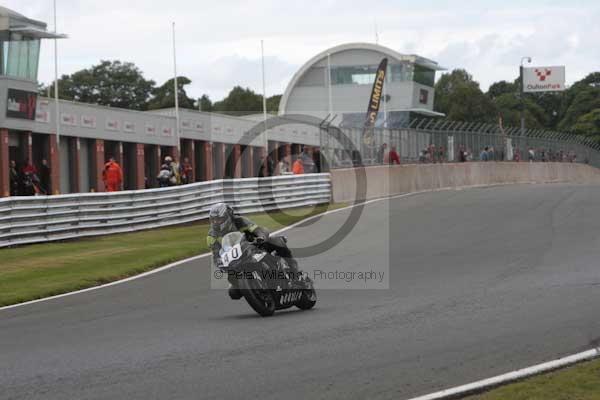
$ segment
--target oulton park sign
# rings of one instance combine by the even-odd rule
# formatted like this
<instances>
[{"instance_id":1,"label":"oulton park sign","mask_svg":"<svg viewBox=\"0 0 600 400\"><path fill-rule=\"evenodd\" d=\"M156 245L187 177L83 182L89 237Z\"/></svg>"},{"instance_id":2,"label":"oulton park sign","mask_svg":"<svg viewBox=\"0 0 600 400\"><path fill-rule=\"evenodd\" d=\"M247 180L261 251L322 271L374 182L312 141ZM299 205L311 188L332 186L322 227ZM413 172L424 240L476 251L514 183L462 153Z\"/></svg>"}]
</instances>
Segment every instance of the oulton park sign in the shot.
<instances>
[{"instance_id":1,"label":"oulton park sign","mask_svg":"<svg viewBox=\"0 0 600 400\"><path fill-rule=\"evenodd\" d=\"M539 67L523 68L523 81L524 85L523 88L524 92L541 92L560 91L565 90L565 66L549 66L547 67Z\"/></svg>"}]
</instances>

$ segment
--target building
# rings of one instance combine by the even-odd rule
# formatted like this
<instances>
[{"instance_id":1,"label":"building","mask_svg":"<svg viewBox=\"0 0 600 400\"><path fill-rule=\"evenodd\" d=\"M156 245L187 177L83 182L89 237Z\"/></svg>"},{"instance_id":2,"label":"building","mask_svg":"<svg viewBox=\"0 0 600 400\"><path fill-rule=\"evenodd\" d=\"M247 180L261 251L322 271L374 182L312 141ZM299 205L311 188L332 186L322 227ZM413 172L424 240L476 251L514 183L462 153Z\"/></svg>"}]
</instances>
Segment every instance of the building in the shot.
<instances>
[{"instance_id":1,"label":"building","mask_svg":"<svg viewBox=\"0 0 600 400\"><path fill-rule=\"evenodd\" d=\"M40 42L44 39L65 38L48 31L45 23L33 20L0 6L0 136L0 196L10 196L9 162L14 160L21 169L27 159L37 166L46 158L51 170L50 193L71 193L104 190L102 174L106 160L112 156L122 165L124 172L124 189L142 189L147 185L156 186L155 178L165 155L189 159L193 167L195 181L215 179L256 176L261 161L268 151L274 161L300 153L303 146L319 146L319 129L307 124L286 123L269 129L266 135L248 137L259 124L256 119L184 110L180 111L179 130L173 109L141 112L60 100L57 111L55 100L37 95Z\"/></svg>"},{"instance_id":2,"label":"building","mask_svg":"<svg viewBox=\"0 0 600 400\"><path fill-rule=\"evenodd\" d=\"M370 43L350 43L333 47L323 51L306 62L295 74L288 85L282 97L279 109L281 114L309 114L321 118L337 116L334 122L340 126L355 127L363 127L373 83L378 66L383 58L388 58L388 64L383 97L376 126L401 127L413 118L418 117L444 116L433 110L435 73L444 69L435 62L416 55L404 55L386 47Z\"/></svg>"}]
</instances>

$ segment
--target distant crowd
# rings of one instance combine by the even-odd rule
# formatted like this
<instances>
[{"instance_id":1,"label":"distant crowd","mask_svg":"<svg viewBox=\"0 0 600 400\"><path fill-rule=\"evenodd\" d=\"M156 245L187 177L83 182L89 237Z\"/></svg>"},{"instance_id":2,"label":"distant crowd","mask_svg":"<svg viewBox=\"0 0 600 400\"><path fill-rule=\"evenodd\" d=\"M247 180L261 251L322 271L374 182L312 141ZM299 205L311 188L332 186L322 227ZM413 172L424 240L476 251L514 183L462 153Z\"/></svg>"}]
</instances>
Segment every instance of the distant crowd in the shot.
<instances>
[{"instance_id":1,"label":"distant crowd","mask_svg":"<svg viewBox=\"0 0 600 400\"><path fill-rule=\"evenodd\" d=\"M518 162L522 161L537 162L577 162L577 154L573 151L555 150L542 148L536 149L532 147L523 152L517 147L513 147L513 152L512 161ZM479 153L474 153L467 147L460 145L454 160L459 162L478 161L506 161L507 159L504 148L498 150L491 146L484 146ZM441 163L448 162L448 155L444 146L436 146L432 144L419 151L418 163ZM391 146L389 150L387 143L383 143L377 150L375 162L378 164L401 164L400 157L395 146Z\"/></svg>"}]
</instances>

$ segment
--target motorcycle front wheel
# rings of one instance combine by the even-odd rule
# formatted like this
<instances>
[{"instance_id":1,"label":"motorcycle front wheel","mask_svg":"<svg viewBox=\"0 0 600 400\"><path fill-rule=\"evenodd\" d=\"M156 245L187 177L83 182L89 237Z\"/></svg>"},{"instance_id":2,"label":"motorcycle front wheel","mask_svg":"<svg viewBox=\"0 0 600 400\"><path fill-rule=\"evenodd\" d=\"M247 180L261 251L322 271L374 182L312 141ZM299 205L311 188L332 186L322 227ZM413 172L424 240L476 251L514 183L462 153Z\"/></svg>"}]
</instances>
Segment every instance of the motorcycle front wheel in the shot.
<instances>
[{"instance_id":1,"label":"motorcycle front wheel","mask_svg":"<svg viewBox=\"0 0 600 400\"><path fill-rule=\"evenodd\" d=\"M261 316L265 317L273 315L276 309L276 304L274 295L272 290L264 288L261 281L256 279L241 279L239 282L244 297L253 310L257 312Z\"/></svg>"}]
</instances>

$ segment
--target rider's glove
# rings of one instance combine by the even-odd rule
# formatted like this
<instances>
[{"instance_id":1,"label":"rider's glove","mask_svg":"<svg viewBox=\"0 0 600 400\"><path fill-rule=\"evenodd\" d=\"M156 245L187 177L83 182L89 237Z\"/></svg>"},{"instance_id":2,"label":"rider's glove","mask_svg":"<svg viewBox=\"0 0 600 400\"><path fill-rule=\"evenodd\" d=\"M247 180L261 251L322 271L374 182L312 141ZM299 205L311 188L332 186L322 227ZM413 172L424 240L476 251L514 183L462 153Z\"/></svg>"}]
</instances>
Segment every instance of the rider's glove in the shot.
<instances>
[{"instance_id":1,"label":"rider's glove","mask_svg":"<svg viewBox=\"0 0 600 400\"><path fill-rule=\"evenodd\" d=\"M255 240L258 245L259 243L259 245L264 243L265 242L265 238L262 236L257 236Z\"/></svg>"}]
</instances>

